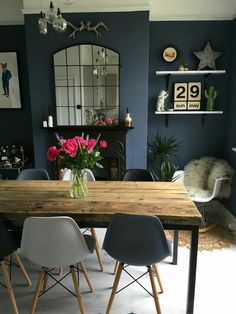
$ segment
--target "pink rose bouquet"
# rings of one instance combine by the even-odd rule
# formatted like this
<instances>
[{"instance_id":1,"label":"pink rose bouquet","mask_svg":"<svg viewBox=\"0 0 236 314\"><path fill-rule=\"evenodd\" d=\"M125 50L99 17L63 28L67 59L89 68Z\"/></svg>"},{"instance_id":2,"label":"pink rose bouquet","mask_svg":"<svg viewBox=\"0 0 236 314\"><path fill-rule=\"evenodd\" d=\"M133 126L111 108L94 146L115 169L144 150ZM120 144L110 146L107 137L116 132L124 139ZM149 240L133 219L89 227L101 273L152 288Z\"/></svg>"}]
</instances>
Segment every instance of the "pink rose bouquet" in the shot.
<instances>
[{"instance_id":1,"label":"pink rose bouquet","mask_svg":"<svg viewBox=\"0 0 236 314\"><path fill-rule=\"evenodd\" d=\"M53 161L57 161L59 168L63 169L66 168L76 171L80 171L86 168L92 169L96 167L102 168L102 166L99 162L103 159L100 153L100 149L104 149L108 146L105 140L100 140L100 134L97 139L92 138L88 138L84 139L83 136L76 136L73 138L67 139L61 138L56 134L58 142L57 146L51 146L47 152L47 156L48 160Z\"/></svg>"}]
</instances>

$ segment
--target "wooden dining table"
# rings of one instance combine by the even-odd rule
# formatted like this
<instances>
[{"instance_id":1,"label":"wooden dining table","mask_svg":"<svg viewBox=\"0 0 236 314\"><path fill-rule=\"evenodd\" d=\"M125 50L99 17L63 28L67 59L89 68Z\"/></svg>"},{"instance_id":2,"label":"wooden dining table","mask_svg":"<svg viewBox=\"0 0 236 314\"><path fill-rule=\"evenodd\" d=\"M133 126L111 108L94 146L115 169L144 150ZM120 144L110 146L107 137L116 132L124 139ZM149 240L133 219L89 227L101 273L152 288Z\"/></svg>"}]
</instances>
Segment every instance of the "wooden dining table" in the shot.
<instances>
[{"instance_id":1,"label":"wooden dining table","mask_svg":"<svg viewBox=\"0 0 236 314\"><path fill-rule=\"evenodd\" d=\"M64 215L69 216L75 219L81 227L107 227L111 216L115 213L125 213L154 215L160 218L165 229L176 230L191 230L191 239L188 278L188 288L186 310L186 314L192 314L194 309L194 303L197 257L198 237L199 227L201 220L201 215L195 205L189 197L183 185L176 182L139 182L117 181L102 181L88 182L88 195L82 198L74 199L69 196L69 181L51 180L42 181L36 180L0 180L0 219L7 223L13 223L13 225L22 227L24 219L29 216L47 216Z\"/></svg>"}]
</instances>

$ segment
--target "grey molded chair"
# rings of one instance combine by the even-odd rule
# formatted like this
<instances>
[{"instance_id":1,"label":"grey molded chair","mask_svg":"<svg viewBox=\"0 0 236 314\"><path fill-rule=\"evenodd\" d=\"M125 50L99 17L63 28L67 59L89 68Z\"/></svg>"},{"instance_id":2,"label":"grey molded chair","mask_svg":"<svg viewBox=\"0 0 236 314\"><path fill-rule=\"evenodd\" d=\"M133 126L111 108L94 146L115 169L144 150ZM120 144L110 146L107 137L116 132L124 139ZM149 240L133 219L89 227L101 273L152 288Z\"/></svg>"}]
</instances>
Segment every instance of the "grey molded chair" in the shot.
<instances>
[{"instance_id":1,"label":"grey molded chair","mask_svg":"<svg viewBox=\"0 0 236 314\"><path fill-rule=\"evenodd\" d=\"M122 181L155 181L153 176L150 171L149 171L145 169L127 169L124 174L122 178Z\"/></svg>"},{"instance_id":2,"label":"grey molded chair","mask_svg":"<svg viewBox=\"0 0 236 314\"><path fill-rule=\"evenodd\" d=\"M110 256L119 261L118 267L107 309L106 314L110 313L111 308L117 289L122 271L125 269L125 272L129 274L125 265L142 266L146 266L148 271L144 274L149 273L156 309L157 313L160 314L161 312L159 301L154 278L152 265L153 265L163 260L172 253L171 251L169 243L166 238L163 227L158 217L145 215L123 214L118 213L113 215L109 223L103 244L103 248ZM132 282L139 282L135 280Z\"/></svg>"},{"instance_id":3,"label":"grey molded chair","mask_svg":"<svg viewBox=\"0 0 236 314\"><path fill-rule=\"evenodd\" d=\"M49 174L48 173L46 169L36 168L32 168L28 169L23 169L19 174L17 177L17 180L50 180Z\"/></svg>"},{"instance_id":4,"label":"grey molded chair","mask_svg":"<svg viewBox=\"0 0 236 314\"><path fill-rule=\"evenodd\" d=\"M48 276L74 295L77 299L81 313L85 314L83 303L81 296L75 269L79 271L78 264L79 264L85 276L87 282L91 291L93 291L85 268L82 262L83 259L93 252L95 245L95 239L91 236L82 234L76 222L72 218L64 216L59 216L57 217L29 217L25 219L23 230L21 245L22 254L33 263L42 267L36 286L32 304L31 307L30 314L34 314L38 299L41 287L43 286L43 294L56 285L54 284L46 290L46 284ZM69 266L70 271L59 280L55 279L51 272L52 268L65 267ZM71 274L75 290L75 294L64 286L61 281L70 274Z\"/></svg>"},{"instance_id":5,"label":"grey molded chair","mask_svg":"<svg viewBox=\"0 0 236 314\"><path fill-rule=\"evenodd\" d=\"M5 282L13 309L13 313L15 314L19 314L14 294L10 278L8 271L8 263L12 264L12 261L7 258L11 255L15 258L16 262L16 266L20 267L22 271L28 285L31 285L31 282L27 273L19 257L16 252L18 248L18 246L16 242L12 236L11 232L9 232L5 225L0 221L0 262Z\"/></svg>"},{"instance_id":6,"label":"grey molded chair","mask_svg":"<svg viewBox=\"0 0 236 314\"><path fill-rule=\"evenodd\" d=\"M96 244L95 249L99 264L101 271L103 271L103 266L102 261L99 250L99 246L97 237L95 228L88 228L84 231L90 231L92 235L95 239L96 240ZM84 171L84 175L87 179L89 181L95 181L95 177L91 169L85 168ZM63 174L62 180L68 181L69 179L70 181L71 170L66 168Z\"/></svg>"}]
</instances>

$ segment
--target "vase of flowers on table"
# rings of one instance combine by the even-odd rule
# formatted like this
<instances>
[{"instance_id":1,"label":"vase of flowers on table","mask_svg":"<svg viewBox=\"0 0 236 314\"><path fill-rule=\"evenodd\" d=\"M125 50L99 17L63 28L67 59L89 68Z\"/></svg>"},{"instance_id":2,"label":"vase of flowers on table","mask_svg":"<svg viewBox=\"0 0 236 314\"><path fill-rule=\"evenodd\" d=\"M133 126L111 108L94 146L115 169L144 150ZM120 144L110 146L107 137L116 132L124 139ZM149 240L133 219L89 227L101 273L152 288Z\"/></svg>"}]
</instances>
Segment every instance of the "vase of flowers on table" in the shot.
<instances>
[{"instance_id":1,"label":"vase of flowers on table","mask_svg":"<svg viewBox=\"0 0 236 314\"><path fill-rule=\"evenodd\" d=\"M96 139L87 137L86 140L83 136L76 136L72 138L67 139L60 137L56 134L57 140L57 146L52 146L48 149L47 154L48 160L53 161L57 161L60 169L64 169L66 168L71 170L70 189L70 196L74 198L78 198L86 196L88 194L87 181L84 175L84 169L88 168L91 169L96 168L94 167L102 168L102 166L99 162L103 159L100 153L100 149L104 149L108 146L105 140L100 140L100 134Z\"/></svg>"}]
</instances>

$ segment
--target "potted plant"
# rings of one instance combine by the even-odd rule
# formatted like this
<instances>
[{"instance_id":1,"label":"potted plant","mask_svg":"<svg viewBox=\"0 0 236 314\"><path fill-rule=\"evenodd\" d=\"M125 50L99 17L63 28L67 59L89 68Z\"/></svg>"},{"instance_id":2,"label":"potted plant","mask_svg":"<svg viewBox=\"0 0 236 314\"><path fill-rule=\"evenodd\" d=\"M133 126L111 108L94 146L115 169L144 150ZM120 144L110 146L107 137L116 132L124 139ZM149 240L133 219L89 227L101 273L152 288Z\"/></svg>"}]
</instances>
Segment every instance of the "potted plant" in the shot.
<instances>
[{"instance_id":1,"label":"potted plant","mask_svg":"<svg viewBox=\"0 0 236 314\"><path fill-rule=\"evenodd\" d=\"M174 104L171 102L170 101L167 111L172 111L170 112L174 111Z\"/></svg>"},{"instance_id":2,"label":"potted plant","mask_svg":"<svg viewBox=\"0 0 236 314\"><path fill-rule=\"evenodd\" d=\"M149 164L152 172L154 176L157 181L172 181L173 175L178 168L175 163L179 160L177 155L180 145L176 140L174 136L166 137L168 136L162 136L158 133L154 138L148 145L148 157L150 162Z\"/></svg>"}]
</instances>

